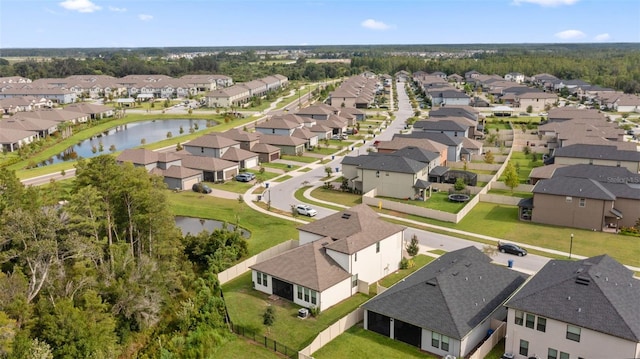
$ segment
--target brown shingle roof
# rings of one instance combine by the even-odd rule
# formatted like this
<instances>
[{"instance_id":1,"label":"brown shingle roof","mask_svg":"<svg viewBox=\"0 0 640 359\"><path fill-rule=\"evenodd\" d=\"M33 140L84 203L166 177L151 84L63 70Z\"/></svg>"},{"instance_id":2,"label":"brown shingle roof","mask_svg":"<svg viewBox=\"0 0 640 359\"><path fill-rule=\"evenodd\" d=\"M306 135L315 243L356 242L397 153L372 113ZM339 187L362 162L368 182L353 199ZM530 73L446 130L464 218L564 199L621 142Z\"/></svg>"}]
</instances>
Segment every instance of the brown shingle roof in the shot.
<instances>
[{"instance_id":1,"label":"brown shingle roof","mask_svg":"<svg viewBox=\"0 0 640 359\"><path fill-rule=\"evenodd\" d=\"M184 144L186 146L191 146L211 148L217 149L229 147L240 144L238 142L233 140L220 134L212 133L214 134L206 134Z\"/></svg>"},{"instance_id":2,"label":"brown shingle roof","mask_svg":"<svg viewBox=\"0 0 640 359\"><path fill-rule=\"evenodd\" d=\"M136 164L145 165L158 162L158 154L152 151L144 149L126 149L117 157L117 161L122 162L130 162Z\"/></svg>"},{"instance_id":3,"label":"brown shingle roof","mask_svg":"<svg viewBox=\"0 0 640 359\"><path fill-rule=\"evenodd\" d=\"M372 210L367 204L360 204L349 209L339 212L316 221L301 226L298 230L312 233L323 236L331 237L332 241L325 247L332 250L343 253L352 254L392 235L399 232L404 231L405 227L387 222L380 219L377 213Z\"/></svg>"}]
</instances>

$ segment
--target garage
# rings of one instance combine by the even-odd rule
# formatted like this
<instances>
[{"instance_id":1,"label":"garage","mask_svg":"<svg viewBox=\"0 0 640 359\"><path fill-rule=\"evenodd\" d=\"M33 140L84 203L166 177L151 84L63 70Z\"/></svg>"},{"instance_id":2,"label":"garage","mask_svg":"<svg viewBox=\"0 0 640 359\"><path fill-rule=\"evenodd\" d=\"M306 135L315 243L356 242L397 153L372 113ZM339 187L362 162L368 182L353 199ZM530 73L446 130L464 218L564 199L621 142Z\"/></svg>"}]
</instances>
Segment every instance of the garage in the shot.
<instances>
[{"instance_id":1,"label":"garage","mask_svg":"<svg viewBox=\"0 0 640 359\"><path fill-rule=\"evenodd\" d=\"M390 317L377 313L371 311L367 311L367 329L388 337L390 336Z\"/></svg>"},{"instance_id":2,"label":"garage","mask_svg":"<svg viewBox=\"0 0 640 359\"><path fill-rule=\"evenodd\" d=\"M293 302L294 297L293 296L293 286L291 283L285 282L276 278L272 278L273 294Z\"/></svg>"}]
</instances>

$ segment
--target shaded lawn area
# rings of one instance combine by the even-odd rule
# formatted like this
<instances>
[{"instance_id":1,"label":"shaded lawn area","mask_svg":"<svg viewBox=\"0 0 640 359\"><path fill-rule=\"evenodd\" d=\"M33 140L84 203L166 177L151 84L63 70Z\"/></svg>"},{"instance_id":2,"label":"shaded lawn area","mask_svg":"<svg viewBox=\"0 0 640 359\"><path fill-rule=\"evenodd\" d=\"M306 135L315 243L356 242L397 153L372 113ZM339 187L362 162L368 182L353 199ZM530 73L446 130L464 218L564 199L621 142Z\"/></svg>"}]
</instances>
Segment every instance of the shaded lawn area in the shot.
<instances>
[{"instance_id":1,"label":"shaded lawn area","mask_svg":"<svg viewBox=\"0 0 640 359\"><path fill-rule=\"evenodd\" d=\"M225 299L231 320L235 325L239 325L275 340L288 347L296 350L300 350L310 343L320 332L364 303L370 298L362 294L357 294L346 300L320 313L318 317L312 317L302 320L297 317L298 311L301 307L284 299L270 300L269 296L252 288L251 273L249 272L222 286ZM275 310L275 320L273 326L267 328L263 323L262 315L270 304Z\"/></svg>"},{"instance_id":2,"label":"shaded lawn area","mask_svg":"<svg viewBox=\"0 0 640 359\"><path fill-rule=\"evenodd\" d=\"M518 174L520 183L528 183L530 173L533 168L539 167L544 165L541 159L541 155L538 153L538 160L534 162L532 160L532 154L526 155L522 152L513 151L510 161L515 167L517 163L520 167ZM504 173L499 179L499 181L504 181Z\"/></svg>"},{"instance_id":3,"label":"shaded lawn area","mask_svg":"<svg viewBox=\"0 0 640 359\"><path fill-rule=\"evenodd\" d=\"M271 350L258 343L254 343L247 339L240 336L234 336L229 341L216 348L215 352L213 353L215 358L241 358L264 359L281 359L282 357Z\"/></svg>"},{"instance_id":4,"label":"shaded lawn area","mask_svg":"<svg viewBox=\"0 0 640 359\"><path fill-rule=\"evenodd\" d=\"M533 193L529 192L521 192L515 191L511 192L510 190L494 189L492 189L488 191L489 194L493 194L500 195L517 197L522 198L531 198L533 197Z\"/></svg>"},{"instance_id":5,"label":"shaded lawn area","mask_svg":"<svg viewBox=\"0 0 640 359\"><path fill-rule=\"evenodd\" d=\"M413 258L414 262L414 267L406 269L401 269L385 277L378 282L382 286L388 288L402 279L413 273L421 268L436 258L429 256L423 254L419 254Z\"/></svg>"},{"instance_id":6,"label":"shaded lawn area","mask_svg":"<svg viewBox=\"0 0 640 359\"><path fill-rule=\"evenodd\" d=\"M248 242L249 256L259 253L275 245L291 239L298 239L298 233L296 227L299 225L294 222L266 215L251 209L247 205L236 200L224 199L188 191L184 191L176 193L167 190L169 204L174 215L219 220L235 224L237 220L239 225L252 233Z\"/></svg>"},{"instance_id":7,"label":"shaded lawn area","mask_svg":"<svg viewBox=\"0 0 640 359\"><path fill-rule=\"evenodd\" d=\"M394 340L374 332L365 330L360 323L349 329L319 350L312 354L315 359L350 358L382 358L389 359L420 358L440 358L425 353L421 351L417 347Z\"/></svg>"},{"instance_id":8,"label":"shaded lawn area","mask_svg":"<svg viewBox=\"0 0 640 359\"><path fill-rule=\"evenodd\" d=\"M462 202L462 203L450 201L448 198L448 192L433 192L431 197L425 201L400 199L387 197L379 197L387 200L404 203L420 207L428 208L445 212L452 213L457 213L465 206L467 202ZM470 198L474 198L472 194Z\"/></svg>"}]
</instances>

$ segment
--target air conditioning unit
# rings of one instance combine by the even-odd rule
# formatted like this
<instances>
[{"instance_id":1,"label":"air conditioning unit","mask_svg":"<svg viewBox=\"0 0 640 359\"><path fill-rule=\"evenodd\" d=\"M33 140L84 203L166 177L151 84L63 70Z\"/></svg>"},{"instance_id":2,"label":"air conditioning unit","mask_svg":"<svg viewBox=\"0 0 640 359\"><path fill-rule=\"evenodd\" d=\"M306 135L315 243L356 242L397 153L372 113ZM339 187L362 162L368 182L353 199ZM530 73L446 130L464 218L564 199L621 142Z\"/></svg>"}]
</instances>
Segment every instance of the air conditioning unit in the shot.
<instances>
[{"instance_id":1,"label":"air conditioning unit","mask_svg":"<svg viewBox=\"0 0 640 359\"><path fill-rule=\"evenodd\" d=\"M309 310L306 308L302 308L298 310L298 317L303 319L308 317L309 315Z\"/></svg>"},{"instance_id":2,"label":"air conditioning unit","mask_svg":"<svg viewBox=\"0 0 640 359\"><path fill-rule=\"evenodd\" d=\"M442 358L445 359L456 359L456 356L449 354L447 355L446 355Z\"/></svg>"}]
</instances>

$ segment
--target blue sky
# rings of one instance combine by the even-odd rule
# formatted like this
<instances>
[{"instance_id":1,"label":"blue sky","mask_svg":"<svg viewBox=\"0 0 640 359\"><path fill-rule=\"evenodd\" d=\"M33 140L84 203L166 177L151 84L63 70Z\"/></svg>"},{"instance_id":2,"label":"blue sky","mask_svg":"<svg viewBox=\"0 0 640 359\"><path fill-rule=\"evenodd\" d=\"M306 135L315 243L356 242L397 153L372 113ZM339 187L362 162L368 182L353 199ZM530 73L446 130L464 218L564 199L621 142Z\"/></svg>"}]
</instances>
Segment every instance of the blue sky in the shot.
<instances>
[{"instance_id":1,"label":"blue sky","mask_svg":"<svg viewBox=\"0 0 640 359\"><path fill-rule=\"evenodd\" d=\"M221 46L427 44L629 42L640 43L640 0L335 0L128 0L1 0L0 5L0 48L87 47L140 47Z\"/></svg>"}]
</instances>

